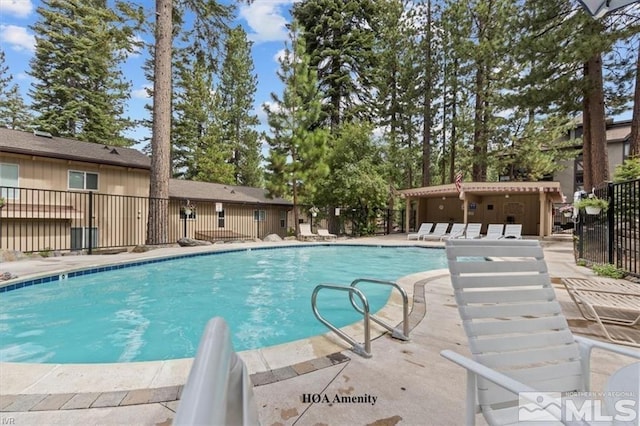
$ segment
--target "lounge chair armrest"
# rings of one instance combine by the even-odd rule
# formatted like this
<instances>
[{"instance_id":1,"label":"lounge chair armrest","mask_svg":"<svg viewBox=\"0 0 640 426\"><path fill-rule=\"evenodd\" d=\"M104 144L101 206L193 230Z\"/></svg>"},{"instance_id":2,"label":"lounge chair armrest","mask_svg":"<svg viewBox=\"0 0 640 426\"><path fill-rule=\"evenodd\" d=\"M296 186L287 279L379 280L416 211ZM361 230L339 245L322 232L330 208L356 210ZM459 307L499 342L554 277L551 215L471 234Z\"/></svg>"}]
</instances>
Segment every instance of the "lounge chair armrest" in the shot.
<instances>
[{"instance_id":1,"label":"lounge chair armrest","mask_svg":"<svg viewBox=\"0 0 640 426\"><path fill-rule=\"evenodd\" d=\"M485 366L471 359L450 350L442 350L440 354L451 361L509 391L517 394L521 392L539 392L539 391L531 387L501 373L495 370Z\"/></svg>"},{"instance_id":2,"label":"lounge chair armrest","mask_svg":"<svg viewBox=\"0 0 640 426\"><path fill-rule=\"evenodd\" d=\"M588 355L594 347L595 348L606 350L615 353L628 356L636 359L640 359L640 351L638 350L623 346L591 339L585 337L579 336L574 336L575 339L581 347L581 349L586 350Z\"/></svg>"}]
</instances>

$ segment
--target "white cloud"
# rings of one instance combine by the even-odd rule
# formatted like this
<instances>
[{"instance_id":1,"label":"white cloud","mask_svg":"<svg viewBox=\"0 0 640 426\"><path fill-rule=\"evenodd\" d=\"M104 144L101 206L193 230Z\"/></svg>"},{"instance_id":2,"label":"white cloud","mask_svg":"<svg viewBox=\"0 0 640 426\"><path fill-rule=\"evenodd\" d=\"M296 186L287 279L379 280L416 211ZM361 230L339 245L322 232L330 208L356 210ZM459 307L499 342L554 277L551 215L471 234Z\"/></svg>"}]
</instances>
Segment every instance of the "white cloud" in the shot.
<instances>
[{"instance_id":1,"label":"white cloud","mask_svg":"<svg viewBox=\"0 0 640 426\"><path fill-rule=\"evenodd\" d=\"M284 48L279 50L278 50L276 54L273 57L274 61L277 63L281 63L281 60L284 59L286 50Z\"/></svg>"},{"instance_id":2,"label":"white cloud","mask_svg":"<svg viewBox=\"0 0 640 426\"><path fill-rule=\"evenodd\" d=\"M0 42L7 45L11 46L12 50L19 51L28 51L32 52L35 51L35 37L27 32L27 28L13 25L0 25Z\"/></svg>"},{"instance_id":3,"label":"white cloud","mask_svg":"<svg viewBox=\"0 0 640 426\"><path fill-rule=\"evenodd\" d=\"M288 31L286 27L287 19L284 15L285 9L289 9L296 0L256 0L251 4L240 7L240 16L245 19L250 28L253 32L249 33L249 39L257 43L275 41L282 41L288 39Z\"/></svg>"},{"instance_id":4,"label":"white cloud","mask_svg":"<svg viewBox=\"0 0 640 426\"><path fill-rule=\"evenodd\" d=\"M0 0L0 10L2 14L11 15L22 18L28 16L33 10L33 5L31 0Z\"/></svg>"},{"instance_id":5,"label":"white cloud","mask_svg":"<svg viewBox=\"0 0 640 426\"><path fill-rule=\"evenodd\" d=\"M132 98L137 99L145 99L150 98L148 90L152 90L153 86L151 84L147 85L146 85L139 89L133 90L131 94Z\"/></svg>"}]
</instances>

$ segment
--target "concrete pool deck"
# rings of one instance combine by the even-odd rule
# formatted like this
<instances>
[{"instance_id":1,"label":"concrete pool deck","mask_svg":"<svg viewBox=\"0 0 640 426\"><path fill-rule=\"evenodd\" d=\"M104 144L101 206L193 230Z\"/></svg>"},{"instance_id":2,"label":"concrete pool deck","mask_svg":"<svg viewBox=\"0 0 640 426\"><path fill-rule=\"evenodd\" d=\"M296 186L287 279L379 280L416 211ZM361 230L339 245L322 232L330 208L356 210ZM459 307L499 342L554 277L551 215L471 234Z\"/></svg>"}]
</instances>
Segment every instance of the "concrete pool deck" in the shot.
<instances>
[{"instance_id":1,"label":"concrete pool deck","mask_svg":"<svg viewBox=\"0 0 640 426\"><path fill-rule=\"evenodd\" d=\"M344 343L331 335L318 336L289 344L240 353L252 376L261 423L267 425L416 424L462 424L464 420L463 404L465 387L465 371L438 355L442 349L452 349L463 354L469 354L445 269L405 277L399 282L408 292L413 303L410 321L412 328L410 341L402 342L383 335L372 342L373 358L365 359L353 354ZM0 363L0 421L4 424L146 424L170 424L191 365L191 359L125 364L75 365ZM24 279L28 275L50 273L134 260L214 250L267 245L262 243L241 243L192 248L161 248L146 253L88 256L72 256L1 263L0 272L8 271ZM586 277L594 275L591 270L574 265L571 240L542 242L552 277ZM608 375L630 360L596 351L593 358L592 379L595 390L601 390ZM563 287L556 285L556 292L574 332L599 338L601 333L594 324L582 320ZM406 234L345 241L349 243L442 246L442 243L406 241ZM360 403L310 403L302 401L305 394L327 396L332 402L335 395L360 397ZM387 306L383 315L393 324L401 322L401 310L397 300ZM640 330L618 327L617 332L640 335ZM351 328L360 342L358 325ZM292 244L285 242L268 245Z\"/></svg>"}]
</instances>

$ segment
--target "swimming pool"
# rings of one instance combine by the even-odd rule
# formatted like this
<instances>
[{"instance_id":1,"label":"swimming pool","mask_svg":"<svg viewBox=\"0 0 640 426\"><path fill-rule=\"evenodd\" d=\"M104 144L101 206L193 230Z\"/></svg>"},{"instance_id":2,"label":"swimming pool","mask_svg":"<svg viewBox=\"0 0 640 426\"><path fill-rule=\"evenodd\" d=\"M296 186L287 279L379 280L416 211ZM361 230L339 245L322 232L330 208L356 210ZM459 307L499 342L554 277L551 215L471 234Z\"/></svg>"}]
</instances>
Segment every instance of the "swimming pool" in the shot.
<instances>
[{"instance_id":1,"label":"swimming pool","mask_svg":"<svg viewBox=\"0 0 640 426\"><path fill-rule=\"evenodd\" d=\"M239 250L186 257L74 277L0 293L0 362L88 363L145 361L191 357L195 354L204 325L213 316L223 316L231 329L236 350L253 349L292 341L328 332L313 315L310 304L311 293L318 283L348 284L355 279L363 277L393 280L412 273L447 267L443 250L414 247L349 246L325 245ZM351 306L344 292L322 291L317 302L323 314L340 328L362 318ZM390 291L386 286L366 285L359 285L369 299L372 312L379 310L387 301Z\"/></svg>"}]
</instances>

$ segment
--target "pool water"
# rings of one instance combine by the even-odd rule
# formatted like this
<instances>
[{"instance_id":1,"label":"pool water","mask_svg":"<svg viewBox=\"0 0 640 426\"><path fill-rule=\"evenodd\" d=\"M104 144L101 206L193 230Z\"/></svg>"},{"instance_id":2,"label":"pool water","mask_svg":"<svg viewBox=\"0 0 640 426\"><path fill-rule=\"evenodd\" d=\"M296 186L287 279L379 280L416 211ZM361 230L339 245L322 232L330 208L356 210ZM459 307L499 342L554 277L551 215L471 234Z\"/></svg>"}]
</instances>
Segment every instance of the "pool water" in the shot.
<instances>
[{"instance_id":1,"label":"pool water","mask_svg":"<svg viewBox=\"0 0 640 426\"><path fill-rule=\"evenodd\" d=\"M315 246L244 250L183 258L80 276L10 291L0 294L0 362L88 363L145 361L191 357L195 355L204 326L214 315L223 317L231 329L235 349L240 351L288 342L324 333L329 330L312 315L311 294L317 283L348 284L358 277L393 280L412 273L446 267L445 250L414 247L390 247L324 245ZM347 292L323 290L318 294L318 307L323 316L340 328L362 318L350 305ZM391 287L362 283L357 286L367 295L372 313L387 303Z\"/></svg>"}]
</instances>

